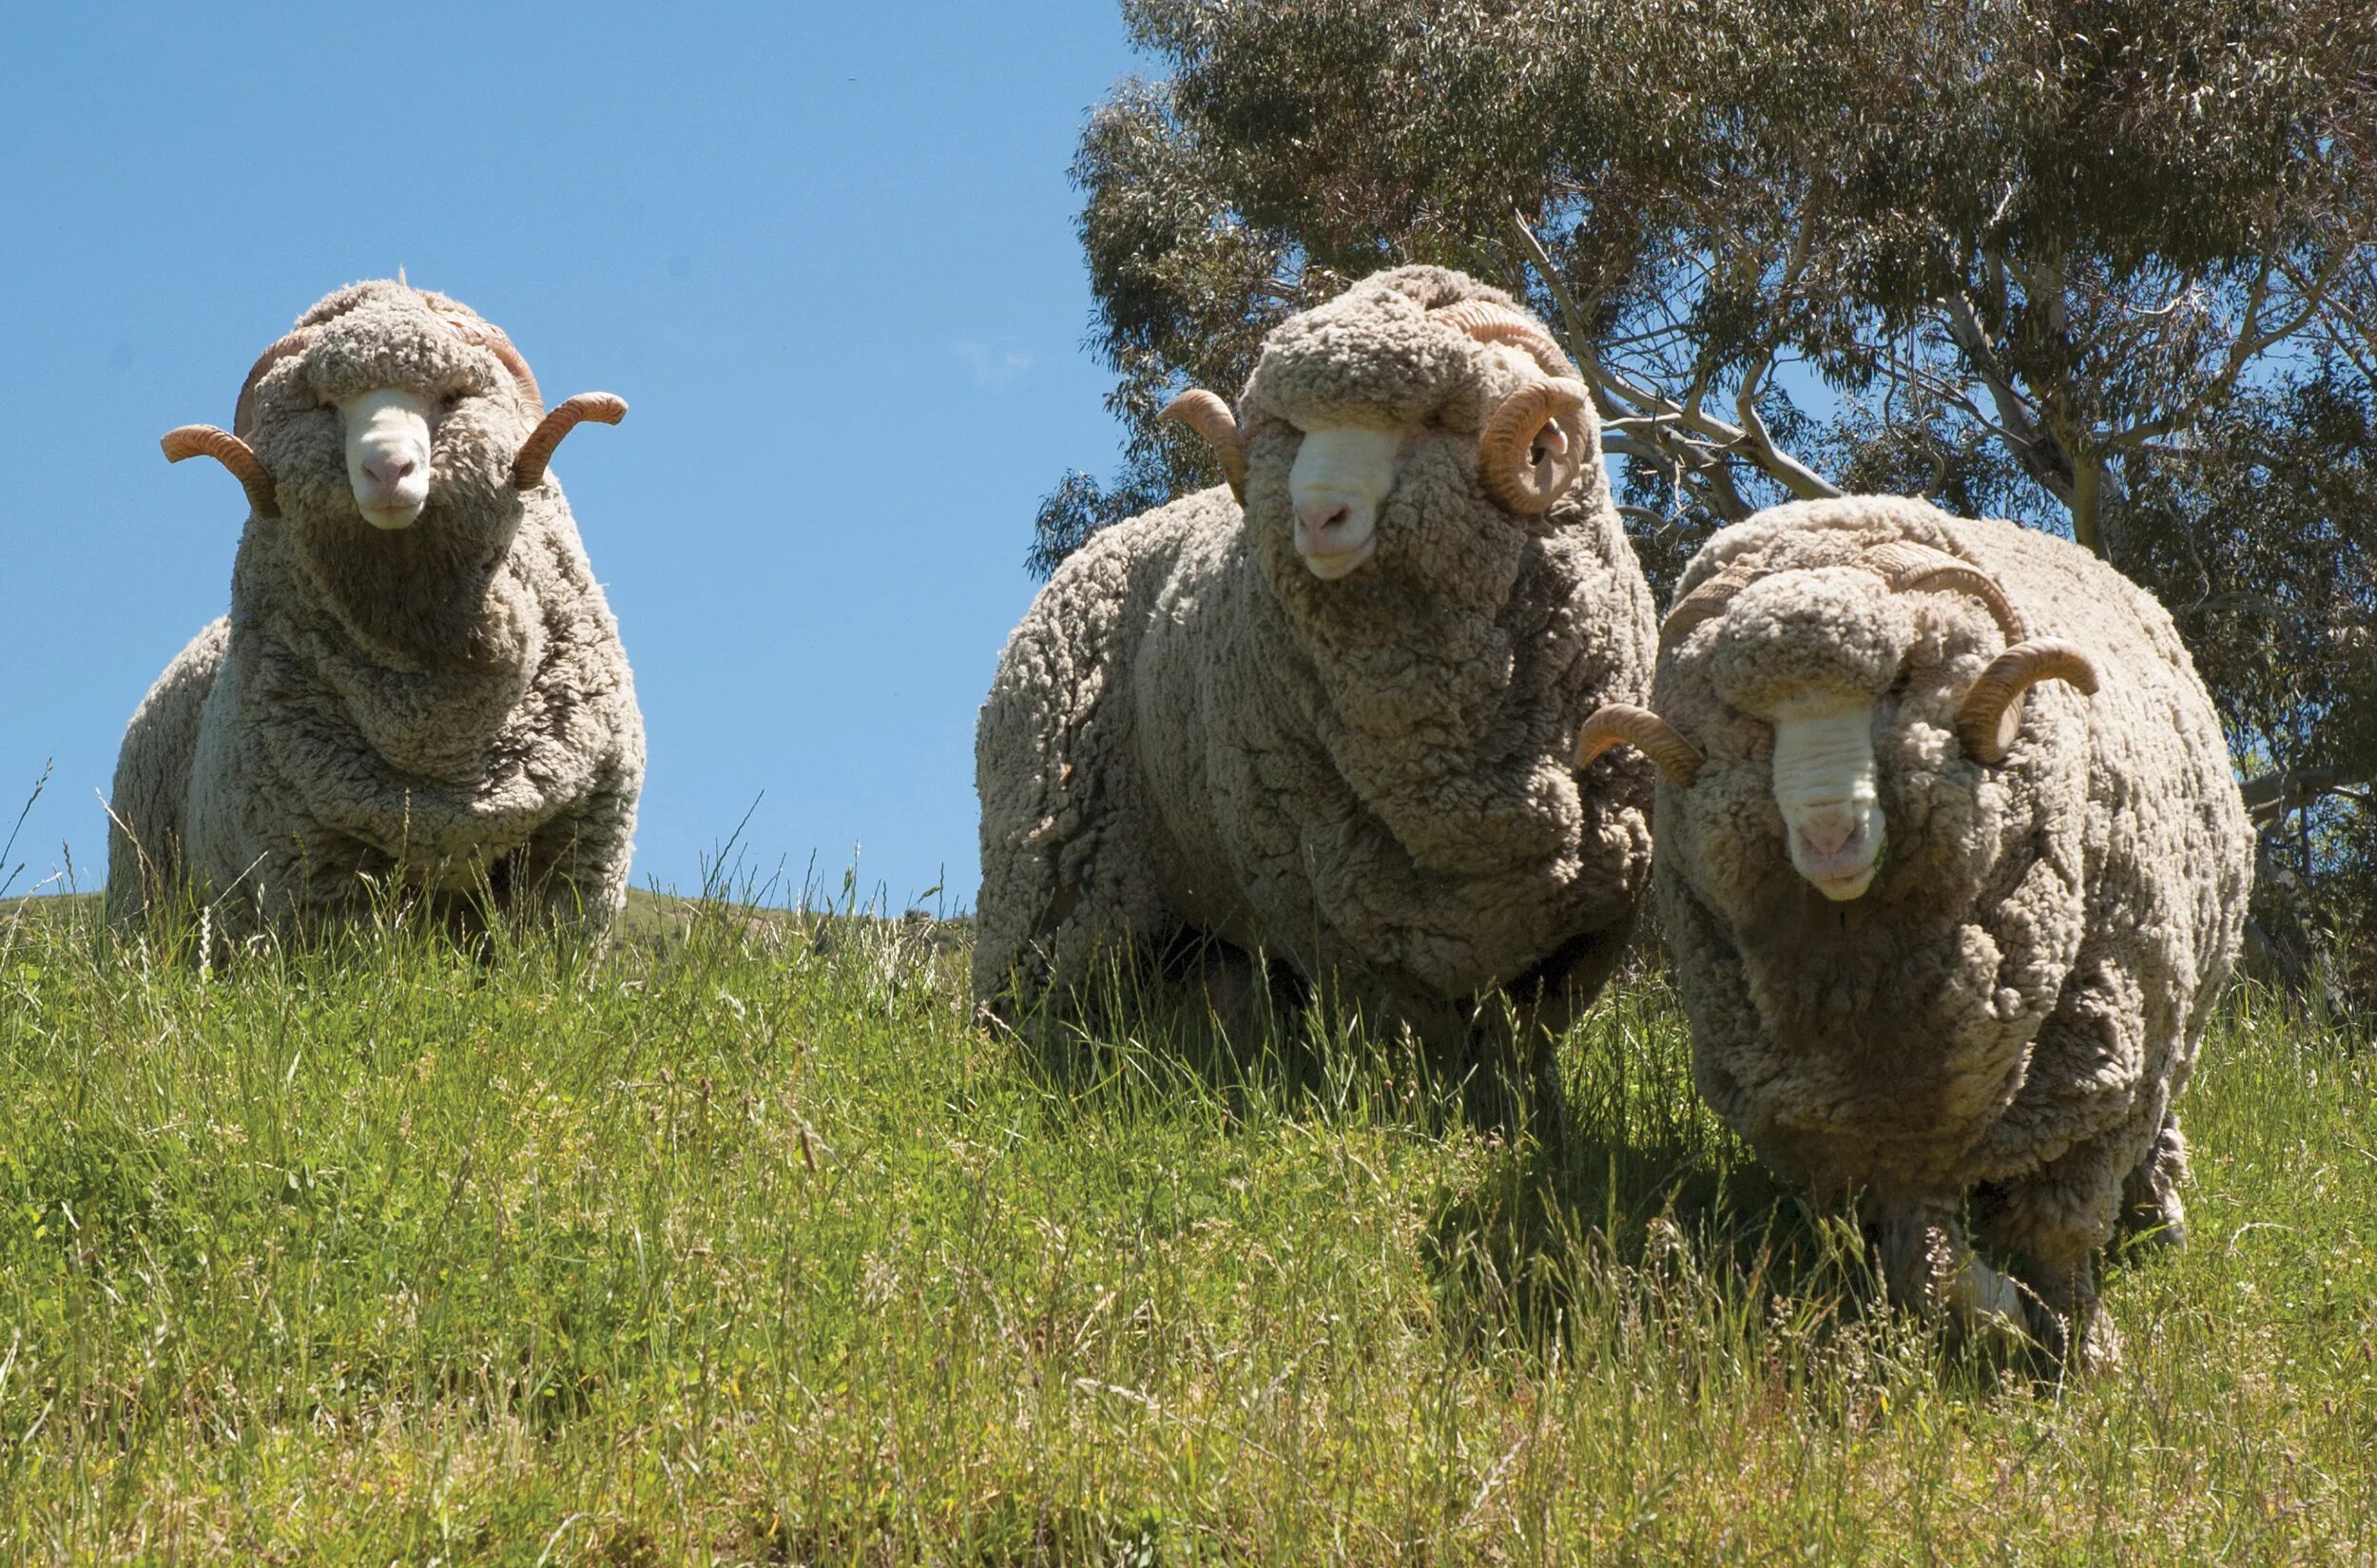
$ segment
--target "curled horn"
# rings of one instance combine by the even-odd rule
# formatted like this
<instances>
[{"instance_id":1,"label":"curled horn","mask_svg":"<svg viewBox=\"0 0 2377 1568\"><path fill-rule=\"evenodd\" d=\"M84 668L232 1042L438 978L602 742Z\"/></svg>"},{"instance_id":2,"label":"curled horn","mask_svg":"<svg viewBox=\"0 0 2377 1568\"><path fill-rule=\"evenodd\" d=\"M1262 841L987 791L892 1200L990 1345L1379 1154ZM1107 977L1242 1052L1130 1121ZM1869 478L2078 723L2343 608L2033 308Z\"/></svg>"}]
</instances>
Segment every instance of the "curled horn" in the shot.
<instances>
[{"instance_id":1,"label":"curled horn","mask_svg":"<svg viewBox=\"0 0 2377 1568\"><path fill-rule=\"evenodd\" d=\"M1574 379L1577 369L1549 333L1534 318L1512 307L1473 298L1429 311L1429 318L1482 341L1512 344L1527 351L1549 377Z\"/></svg>"},{"instance_id":2,"label":"curled horn","mask_svg":"<svg viewBox=\"0 0 2377 1568\"><path fill-rule=\"evenodd\" d=\"M2021 642L2000 653L1975 681L1961 703L1956 723L1958 736L1969 755L1986 766L2002 762L2019 730L2027 687L2045 680L2062 680L2091 697L2098 690L2098 675L2090 658L2078 647L2060 639L2039 638Z\"/></svg>"},{"instance_id":3,"label":"curled horn","mask_svg":"<svg viewBox=\"0 0 2377 1568\"><path fill-rule=\"evenodd\" d=\"M1174 419L1190 427L1211 446L1235 498L1244 503L1247 469L1244 442L1231 408L1217 395L1205 389L1190 389L1171 399L1160 413L1158 417Z\"/></svg>"},{"instance_id":4,"label":"curled horn","mask_svg":"<svg viewBox=\"0 0 2377 1568\"><path fill-rule=\"evenodd\" d=\"M541 392L531 371L511 339L497 327L473 314L460 313L434 300L430 307L465 341L492 351L512 376L529 416L535 419L544 412Z\"/></svg>"},{"instance_id":5,"label":"curled horn","mask_svg":"<svg viewBox=\"0 0 2377 1568\"><path fill-rule=\"evenodd\" d=\"M232 431L242 439L253 432L255 396L261 379L278 361L300 351L308 342L310 335L305 329L299 329L284 336L265 350L254 364L244 379L236 403ZM192 429L213 427L186 427Z\"/></svg>"},{"instance_id":6,"label":"curled horn","mask_svg":"<svg viewBox=\"0 0 2377 1568\"><path fill-rule=\"evenodd\" d=\"M1979 568L1943 552L1899 539L1881 544L1868 552L1868 559L1881 572L1892 592L1934 589L1966 591L1981 599L1998 624L2008 647L2021 642L2026 634L2023 621L1994 579Z\"/></svg>"},{"instance_id":7,"label":"curled horn","mask_svg":"<svg viewBox=\"0 0 2377 1568\"><path fill-rule=\"evenodd\" d=\"M1585 721L1577 740L1576 765L1581 770L1617 744L1631 745L1652 758L1664 775L1679 787L1689 788L1696 780L1704 760L1700 751L1656 713L1634 705L1614 704L1602 707Z\"/></svg>"},{"instance_id":8,"label":"curled horn","mask_svg":"<svg viewBox=\"0 0 2377 1568\"><path fill-rule=\"evenodd\" d=\"M1722 613L1731 599L1756 576L1755 568L1747 560L1737 560L1707 579L1677 602L1660 626L1659 641L1662 648L1682 639L1701 623Z\"/></svg>"},{"instance_id":9,"label":"curled horn","mask_svg":"<svg viewBox=\"0 0 2377 1568\"><path fill-rule=\"evenodd\" d=\"M517 491L532 490L541 483L552 455L566 436L580 423L589 420L616 426L624 417L628 407L625 400L607 392L574 395L545 416L516 454L511 480Z\"/></svg>"},{"instance_id":10,"label":"curled horn","mask_svg":"<svg viewBox=\"0 0 2377 1568\"><path fill-rule=\"evenodd\" d=\"M177 428L162 437L161 447L168 462L177 463L193 456L212 456L228 469L243 487L255 516L267 518L277 515L274 480L246 442L216 426L191 425Z\"/></svg>"},{"instance_id":11,"label":"curled horn","mask_svg":"<svg viewBox=\"0 0 2377 1568\"><path fill-rule=\"evenodd\" d=\"M1586 459L1584 433L1576 415L1587 405L1587 393L1579 382L1565 377L1534 382L1504 397L1488 417L1478 438L1478 455L1480 482L1494 503L1514 513L1536 514L1549 511L1578 476ZM1555 421L1559 427L1561 446L1536 460L1535 442Z\"/></svg>"}]
</instances>

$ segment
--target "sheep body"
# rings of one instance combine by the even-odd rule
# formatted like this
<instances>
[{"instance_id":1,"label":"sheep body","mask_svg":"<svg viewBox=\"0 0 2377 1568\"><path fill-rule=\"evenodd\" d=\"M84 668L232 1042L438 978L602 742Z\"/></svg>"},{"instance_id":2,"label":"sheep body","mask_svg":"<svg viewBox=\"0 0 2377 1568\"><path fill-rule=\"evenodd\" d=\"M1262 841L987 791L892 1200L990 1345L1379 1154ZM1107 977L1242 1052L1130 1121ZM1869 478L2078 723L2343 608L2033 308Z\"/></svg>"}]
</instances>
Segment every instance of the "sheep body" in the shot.
<instances>
[{"instance_id":1,"label":"sheep body","mask_svg":"<svg viewBox=\"0 0 2377 1568\"><path fill-rule=\"evenodd\" d=\"M122 742L109 802L111 819L107 908L119 919L145 906L148 893L179 879L187 834L189 783L206 700L214 685L229 639L228 616L210 622L168 665L132 715Z\"/></svg>"},{"instance_id":2,"label":"sheep body","mask_svg":"<svg viewBox=\"0 0 2377 1568\"><path fill-rule=\"evenodd\" d=\"M1570 760L1576 724L1603 699L1640 693L1650 673L1652 603L1592 449L1566 498L1541 516L1515 516L1480 495L1473 455L1483 413L1539 372L1426 316L1456 300L1509 300L1456 274L1418 266L1382 275L1274 330L1245 394L1246 505L1215 487L1097 533L1057 571L1007 645L976 734L984 863L976 961L976 993L1008 1010L1085 981L1100 953L1197 935L1272 958L1432 1040L1460 1034L1477 993L1526 980L1570 1007L1589 997L1614 960L1647 872L1649 772L1633 758L1611 759L1579 782ZM1332 581L1297 559L1289 486L1299 431L1348 414L1387 430L1440 423L1407 440L1400 474L1378 513L1374 560Z\"/></svg>"},{"instance_id":3,"label":"sheep body","mask_svg":"<svg viewBox=\"0 0 2377 1568\"><path fill-rule=\"evenodd\" d=\"M1725 610L1677 635L1661 656L1652 706L1707 755L1691 785L1660 784L1655 894L1693 1032L1696 1080L1710 1104L1775 1168L1826 1191L1862 1191L1882 1225L1883 1259L1897 1290L1935 1306L2010 1298L1985 1265L1965 1255L1964 1218L2032 1294L2031 1330L2092 1362L2109 1359L2118 1342L2096 1307L2094 1258L2121 1224L2179 1239L2184 1147L2173 1109L2239 944L2251 868L2251 835L2217 716L2169 616L2150 595L2077 545L2007 523L1957 521L1920 502L1862 497L1777 507L1717 533L1684 574L1684 599L1729 569L1749 581ZM1751 712L1783 695L1862 681L1880 701L1872 731L1887 840L1869 890L1836 902L1791 867L1768 762L1777 731ZM2059 684L2030 687L2019 742L1995 768L1965 755L1956 733L1957 704L2006 639L1982 601L1952 587L1885 595L1866 565L1894 540L1974 564L1997 583L2032 637L2061 638L2085 650L2098 675L2093 698ZM1852 598L1861 580L1875 597L1872 623Z\"/></svg>"},{"instance_id":4,"label":"sheep body","mask_svg":"<svg viewBox=\"0 0 2377 1568\"><path fill-rule=\"evenodd\" d=\"M457 302L395 283L363 283L334 293L300 319L300 348L261 363L242 434L270 477L278 513L251 515L237 551L229 616L209 627L173 662L134 718L118 759L108 900L118 918L137 918L156 891L186 881L214 902L224 934L354 915L370 896L366 879L400 879L456 907L483 883L514 910L600 931L622 905L644 761L642 725L616 624L586 560L567 502L551 475L515 490L511 466L541 409L524 367L489 350L501 337ZM342 454L336 403L356 389L386 384L440 398L433 487L415 523L365 525Z\"/></svg>"}]
</instances>

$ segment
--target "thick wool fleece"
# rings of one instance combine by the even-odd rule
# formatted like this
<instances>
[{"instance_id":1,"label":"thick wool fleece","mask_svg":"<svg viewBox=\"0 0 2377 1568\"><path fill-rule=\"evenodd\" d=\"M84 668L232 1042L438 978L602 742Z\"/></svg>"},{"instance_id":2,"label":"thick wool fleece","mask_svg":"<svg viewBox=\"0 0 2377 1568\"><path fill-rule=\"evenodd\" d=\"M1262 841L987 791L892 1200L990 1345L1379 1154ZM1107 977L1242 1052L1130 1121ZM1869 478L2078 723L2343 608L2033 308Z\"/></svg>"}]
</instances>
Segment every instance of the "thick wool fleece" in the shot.
<instances>
[{"instance_id":1,"label":"thick wool fleece","mask_svg":"<svg viewBox=\"0 0 2377 1568\"><path fill-rule=\"evenodd\" d=\"M1716 534L1685 573L1683 592L1737 560L1761 575L1661 655L1652 706L1707 756L1693 786L1659 785L1656 895L1693 1032L1696 1078L1712 1106L1774 1167L1826 1192L1861 1190L1881 1213L1929 1215L1953 1239L1968 1199L1982 1242L2063 1319L2084 1357L2110 1350L2110 1325L2093 1326L2093 1259L2127 1209L2132 1224L2177 1228L2183 1148L2171 1109L2238 947L2251 879L2251 836L2218 719L2168 615L2149 594L2076 545L2007 523L1959 521L1917 501L1857 498L1780 506ZM1792 869L1768 768L1773 732L1759 716L1780 694L1826 687L1871 699L1885 838L1881 871L1861 899L1830 903ZM2004 640L1981 600L1961 590L1887 592L1864 554L1884 540L1907 540L1973 562L2000 584L2033 637L2066 638L2092 657L2101 681L2093 699L2057 682L2031 687L2019 739L1999 767L1970 760L1952 730L1958 702Z\"/></svg>"},{"instance_id":2,"label":"thick wool fleece","mask_svg":"<svg viewBox=\"0 0 2377 1568\"><path fill-rule=\"evenodd\" d=\"M226 933L352 917L369 899L364 875L458 895L485 881L516 910L599 931L623 904L644 760L643 731L625 651L554 477L523 494L511 486L512 459L542 413L492 351L459 337L450 321L477 319L456 301L389 281L342 288L300 318L310 340L261 378L246 437L275 482L280 516L248 518L235 560L229 617L207 628L172 664L134 717L118 760L108 903L121 919L185 880L215 903ZM382 532L361 519L347 477L338 400L384 386L407 389L443 409L435 429L431 497L411 529Z\"/></svg>"},{"instance_id":3,"label":"thick wool fleece","mask_svg":"<svg viewBox=\"0 0 2377 1568\"><path fill-rule=\"evenodd\" d=\"M1476 475L1478 423L1500 396L1541 375L1524 357L1426 319L1425 311L1463 299L1510 300L1457 273L1417 266L1381 274L1272 331L1238 407L1249 456L1245 509L1215 488L1100 532L1057 571L1011 639L982 713L976 745L983 874L976 959L976 994L1008 1008L1080 985L1098 954L1129 942L1146 951L1192 933L1262 953L1435 1041L1466 1029L1470 999L1498 984L1528 989L1562 1012L1589 1000L1613 965L1648 871L1648 769L1633 755L1577 775L1571 763L1578 723L1604 701L1640 701L1652 660L1652 602L1593 450L1573 491L1543 516L1515 516L1486 499ZM1304 424L1330 419L1418 432L1398 483L1378 514L1374 558L1343 580L1322 581L1294 553L1288 477Z\"/></svg>"}]
</instances>

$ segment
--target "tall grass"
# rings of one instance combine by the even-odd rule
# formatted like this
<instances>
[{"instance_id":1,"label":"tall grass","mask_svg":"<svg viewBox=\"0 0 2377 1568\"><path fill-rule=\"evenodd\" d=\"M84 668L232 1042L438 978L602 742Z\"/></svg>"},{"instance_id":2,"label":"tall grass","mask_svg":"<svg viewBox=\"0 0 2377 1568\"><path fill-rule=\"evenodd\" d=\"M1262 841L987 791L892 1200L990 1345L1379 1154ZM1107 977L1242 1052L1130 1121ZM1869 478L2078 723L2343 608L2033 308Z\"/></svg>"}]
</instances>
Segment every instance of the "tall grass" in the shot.
<instances>
[{"instance_id":1,"label":"tall grass","mask_svg":"<svg viewBox=\"0 0 2377 1568\"><path fill-rule=\"evenodd\" d=\"M109 944L87 909L0 908L0 1558L43 1561L609 1562L2335 1561L2377 1557L2377 1055L2246 992L2225 1013L2184 1110L2197 1155L2190 1250L2115 1272L2107 1295L2129 1345L2117 1375L2065 1388L1953 1360L1871 1301L1856 1239L1771 1183L1691 1094L1681 1019L1654 980L1614 991L1563 1046L1572 1130L1556 1147L1478 1137L1390 1051L1325 1038L1299 1071L1199 1054L1156 1016L1052 1055L983 1033L961 1002L962 947L920 922L764 915L713 900L655 907L602 959L528 936L466 950L398 918L327 954L256 953L211 971L172 951Z\"/></svg>"}]
</instances>

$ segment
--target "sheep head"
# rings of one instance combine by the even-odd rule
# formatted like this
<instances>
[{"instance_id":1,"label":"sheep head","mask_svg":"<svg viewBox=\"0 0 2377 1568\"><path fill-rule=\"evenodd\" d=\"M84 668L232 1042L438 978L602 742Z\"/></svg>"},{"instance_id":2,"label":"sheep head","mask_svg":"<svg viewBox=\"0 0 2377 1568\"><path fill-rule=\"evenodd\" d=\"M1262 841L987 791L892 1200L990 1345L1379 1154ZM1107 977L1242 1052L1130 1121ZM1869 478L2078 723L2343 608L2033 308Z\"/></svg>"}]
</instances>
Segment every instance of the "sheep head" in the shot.
<instances>
[{"instance_id":1,"label":"sheep head","mask_svg":"<svg viewBox=\"0 0 2377 1568\"><path fill-rule=\"evenodd\" d=\"M1552 511L1598 462L1597 432L1588 396L1569 360L1538 321L1455 275L1417 267L1377 278L1275 330L1246 395L1257 413L1246 427L1219 397L1200 389L1182 394L1163 413L1196 429L1214 448L1236 497L1246 502L1250 441L1292 441L1284 500L1294 554L1310 575L1327 582L1349 576L1374 558L1380 548L1379 524L1416 454L1434 444L1460 454L1466 490L1506 515L1527 519ZM1453 294L1451 300L1426 303L1415 290Z\"/></svg>"},{"instance_id":2,"label":"sheep head","mask_svg":"<svg viewBox=\"0 0 2377 1568\"><path fill-rule=\"evenodd\" d=\"M1701 582L1674 607L1661 629L1662 651L1698 666L1724 709L1765 725L1772 739L1766 755L1738 746L1723 766L1764 766L1791 868L1828 900L1856 900L1874 883L1887 842L1885 759L1925 758L1924 746L1898 738L1879 748L1877 737L1905 726L1946 717L1972 778L2005 762L2019 741L2028 687L2054 679L2093 695L2097 676L2086 653L2067 642L2027 638L2020 616L1986 572L1942 551L1901 539L1865 545L1844 562L1772 569L1742 557ZM1646 709L1604 709L1588 720L1579 737L1579 766L1616 744L1632 744L1652 757L1674 787L1692 789L1716 764L1664 718ZM1983 610L2002 646L1975 677L1970 636L1918 625L1917 595L1952 594Z\"/></svg>"},{"instance_id":3,"label":"sheep head","mask_svg":"<svg viewBox=\"0 0 2377 1568\"><path fill-rule=\"evenodd\" d=\"M505 334L454 300L396 281L355 284L324 299L256 361L241 390L231 430L191 425L170 432L162 444L169 461L213 455L240 477L256 517L277 517L291 502L318 522L355 520L391 533L414 527L441 492L475 496L480 503L539 487L554 447L578 421L619 422L627 405L610 394L580 394L547 414L532 372Z\"/></svg>"}]
</instances>

